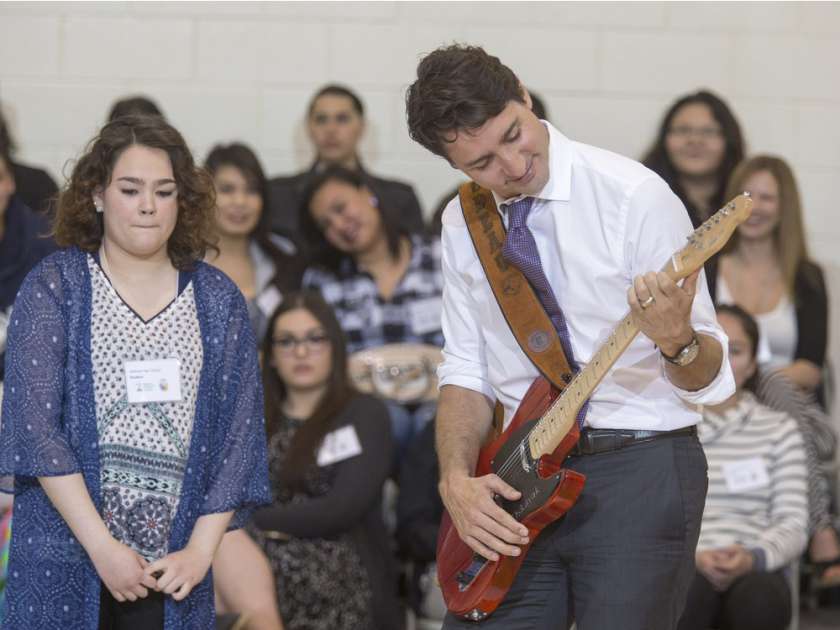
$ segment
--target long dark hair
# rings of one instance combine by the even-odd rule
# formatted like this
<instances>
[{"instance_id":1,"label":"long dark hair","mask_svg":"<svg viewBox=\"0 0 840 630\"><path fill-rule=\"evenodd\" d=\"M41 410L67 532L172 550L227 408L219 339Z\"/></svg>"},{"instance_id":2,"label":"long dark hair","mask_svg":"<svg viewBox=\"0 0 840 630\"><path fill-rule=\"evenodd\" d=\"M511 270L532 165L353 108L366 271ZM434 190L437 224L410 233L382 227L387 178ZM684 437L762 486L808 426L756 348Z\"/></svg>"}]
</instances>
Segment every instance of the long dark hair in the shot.
<instances>
[{"instance_id":1,"label":"long dark hair","mask_svg":"<svg viewBox=\"0 0 840 630\"><path fill-rule=\"evenodd\" d=\"M679 174L669 156L665 144L666 137L670 130L673 119L681 108L693 104L703 104L709 108L714 119L720 126L725 142L724 156L717 174L718 184L711 200L712 212L723 205L726 186L730 176L737 165L744 157L746 149L742 133L736 118L726 103L718 96L707 90L701 90L679 98L667 111L660 125L655 141L642 160L643 164L661 176L685 205L696 228L705 219L700 212L688 199L679 181Z\"/></svg>"},{"instance_id":2,"label":"long dark hair","mask_svg":"<svg viewBox=\"0 0 840 630\"><path fill-rule=\"evenodd\" d=\"M759 329L755 318L741 307L735 304L722 304L716 306L716 313L719 315L723 313L730 315L739 321L742 328L750 341L751 346L750 353L751 359L755 360L757 355L759 339ZM753 375L744 383L743 388L755 393L758 379L758 371L757 368Z\"/></svg>"},{"instance_id":3,"label":"long dark hair","mask_svg":"<svg viewBox=\"0 0 840 630\"><path fill-rule=\"evenodd\" d=\"M352 386L348 375L346 344L343 332L333 310L317 291L305 290L288 294L271 316L268 326L268 332L263 341L263 361L262 372L268 437L272 436L279 428L282 415L282 403L286 400L288 393L285 383L281 380L275 367L271 365L275 324L280 317L293 310L303 309L309 312L323 328L331 346L331 367L326 389L313 414L295 433L284 463L281 474L282 483L287 487L301 487L307 471L315 463L315 451L332 426L332 422L358 392Z\"/></svg>"},{"instance_id":4,"label":"long dark hair","mask_svg":"<svg viewBox=\"0 0 840 630\"><path fill-rule=\"evenodd\" d=\"M336 272L344 259L352 256L335 248L327 239L311 214L310 206L313 198L322 187L332 181L338 181L359 189L370 186L361 173L334 164L313 177L308 183L304 191L299 209L299 220L304 240L312 245L313 262ZM376 207L379 212L382 228L385 232L389 253L395 261L399 255L400 239L406 234L391 210L377 203Z\"/></svg>"},{"instance_id":5,"label":"long dark hair","mask_svg":"<svg viewBox=\"0 0 840 630\"><path fill-rule=\"evenodd\" d=\"M205 168L213 178L222 167L229 166L239 171L251 187L257 191L262 203L262 209L257 223L249 235L273 261L277 272L275 282L282 291L298 289L303 269L299 257L282 250L275 241L271 231L271 219L268 203L268 182L260 162L254 151L245 144L235 142L227 145L219 144L212 148L205 161Z\"/></svg>"}]
</instances>

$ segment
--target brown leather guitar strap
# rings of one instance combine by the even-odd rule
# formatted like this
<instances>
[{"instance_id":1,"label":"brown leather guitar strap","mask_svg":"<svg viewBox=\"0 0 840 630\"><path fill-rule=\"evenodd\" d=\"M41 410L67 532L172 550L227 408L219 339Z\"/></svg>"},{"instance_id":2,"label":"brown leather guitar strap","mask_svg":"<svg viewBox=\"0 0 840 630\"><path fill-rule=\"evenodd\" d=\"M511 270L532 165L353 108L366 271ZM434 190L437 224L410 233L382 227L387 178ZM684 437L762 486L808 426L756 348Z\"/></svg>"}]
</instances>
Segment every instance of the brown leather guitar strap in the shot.
<instances>
[{"instance_id":1,"label":"brown leather guitar strap","mask_svg":"<svg viewBox=\"0 0 840 630\"><path fill-rule=\"evenodd\" d=\"M519 346L542 375L561 391L571 378L572 372L555 328L531 285L519 269L507 262L501 254L506 232L491 192L469 181L459 188L459 195L463 213L470 235L495 298ZM497 403L496 417L500 416Z\"/></svg>"}]
</instances>

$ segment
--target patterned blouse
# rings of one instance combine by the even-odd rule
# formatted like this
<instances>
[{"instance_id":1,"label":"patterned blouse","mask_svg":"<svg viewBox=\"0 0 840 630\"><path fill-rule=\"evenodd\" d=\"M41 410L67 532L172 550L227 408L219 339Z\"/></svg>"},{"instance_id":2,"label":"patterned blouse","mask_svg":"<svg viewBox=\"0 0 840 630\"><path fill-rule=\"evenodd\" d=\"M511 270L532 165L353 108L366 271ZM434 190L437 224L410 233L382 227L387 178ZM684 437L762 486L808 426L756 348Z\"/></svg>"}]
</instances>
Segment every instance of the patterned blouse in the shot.
<instances>
[{"instance_id":1,"label":"patterned blouse","mask_svg":"<svg viewBox=\"0 0 840 630\"><path fill-rule=\"evenodd\" d=\"M165 309L146 323L123 301L92 256L87 256L92 282L91 344L101 468L100 474L103 505L103 519L114 537L132 548L150 562L167 555L171 523L177 511L188 453L203 355L193 287L190 283ZM130 404L127 399L124 362L158 359L178 356L180 367L182 400L177 402L153 402ZM107 333L119 330L118 336Z\"/></svg>"},{"instance_id":2,"label":"patterned blouse","mask_svg":"<svg viewBox=\"0 0 840 630\"><path fill-rule=\"evenodd\" d=\"M303 274L303 287L318 289L334 309L347 338L349 353L393 343L420 343L443 347L443 335L441 328L441 299L443 288L440 239L413 235L411 239L412 251L408 267L389 300L383 299L371 275L358 269L351 257L344 258L337 273L321 267L311 267Z\"/></svg>"},{"instance_id":3,"label":"patterned blouse","mask_svg":"<svg viewBox=\"0 0 840 630\"><path fill-rule=\"evenodd\" d=\"M29 273L17 296L9 331L0 435L0 491L15 491L14 514L3 630L31 630L35 628L94 630L99 627L100 578L87 555L45 493L37 477L81 474L97 510L106 518L102 488L103 478L98 423L104 416L97 406L92 350L99 342L93 340L93 279L87 253L70 247L46 258ZM225 275L202 262L196 262L190 283L201 333L201 365L193 419L176 512L171 521L167 547L170 552L183 549L201 515L234 511L230 528L242 527L256 506L269 502L262 392L255 344L243 296ZM214 627L212 571L182 601L165 598L165 630L189 630ZM108 330L111 340L119 336Z\"/></svg>"}]
</instances>

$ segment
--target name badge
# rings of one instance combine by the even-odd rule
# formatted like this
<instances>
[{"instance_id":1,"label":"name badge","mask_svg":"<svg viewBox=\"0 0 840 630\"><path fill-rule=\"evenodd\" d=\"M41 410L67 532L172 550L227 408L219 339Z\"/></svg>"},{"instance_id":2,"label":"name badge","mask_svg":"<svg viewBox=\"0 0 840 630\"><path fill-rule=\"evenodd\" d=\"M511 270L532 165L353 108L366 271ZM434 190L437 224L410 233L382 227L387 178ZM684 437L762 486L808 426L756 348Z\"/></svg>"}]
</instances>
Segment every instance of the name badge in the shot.
<instances>
[{"instance_id":1,"label":"name badge","mask_svg":"<svg viewBox=\"0 0 840 630\"><path fill-rule=\"evenodd\" d=\"M764 461L758 457L746 459L727 463L722 466L722 470L725 478L727 487L730 492L743 492L765 487L769 486L770 480Z\"/></svg>"},{"instance_id":2,"label":"name badge","mask_svg":"<svg viewBox=\"0 0 840 630\"><path fill-rule=\"evenodd\" d=\"M317 464L320 466L325 466L354 457L362 453L362 448L355 429L353 426L345 426L326 435L317 456Z\"/></svg>"},{"instance_id":3,"label":"name badge","mask_svg":"<svg viewBox=\"0 0 840 630\"><path fill-rule=\"evenodd\" d=\"M413 302L410 306L410 317L412 329L415 334L424 334L441 330L442 301L440 297L432 297Z\"/></svg>"},{"instance_id":4,"label":"name badge","mask_svg":"<svg viewBox=\"0 0 840 630\"><path fill-rule=\"evenodd\" d=\"M165 402L181 401L182 397L180 378L180 360L174 358L140 361L125 361L125 374L127 390L128 403Z\"/></svg>"}]
</instances>

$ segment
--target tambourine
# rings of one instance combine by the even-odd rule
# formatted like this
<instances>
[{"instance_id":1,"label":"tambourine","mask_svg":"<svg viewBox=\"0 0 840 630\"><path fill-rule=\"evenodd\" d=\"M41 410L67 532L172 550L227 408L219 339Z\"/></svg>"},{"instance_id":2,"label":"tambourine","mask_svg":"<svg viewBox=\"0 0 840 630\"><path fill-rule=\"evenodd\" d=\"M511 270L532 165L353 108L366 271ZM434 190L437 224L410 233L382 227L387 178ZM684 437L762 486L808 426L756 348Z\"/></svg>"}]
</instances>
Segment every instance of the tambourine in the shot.
<instances>
[{"instance_id":1,"label":"tambourine","mask_svg":"<svg viewBox=\"0 0 840 630\"><path fill-rule=\"evenodd\" d=\"M404 404L416 403L436 400L438 395L436 367L442 362L442 351L434 346L423 344L400 343L387 345L357 352L349 356L349 374L356 388L365 393L373 394Z\"/></svg>"}]
</instances>

